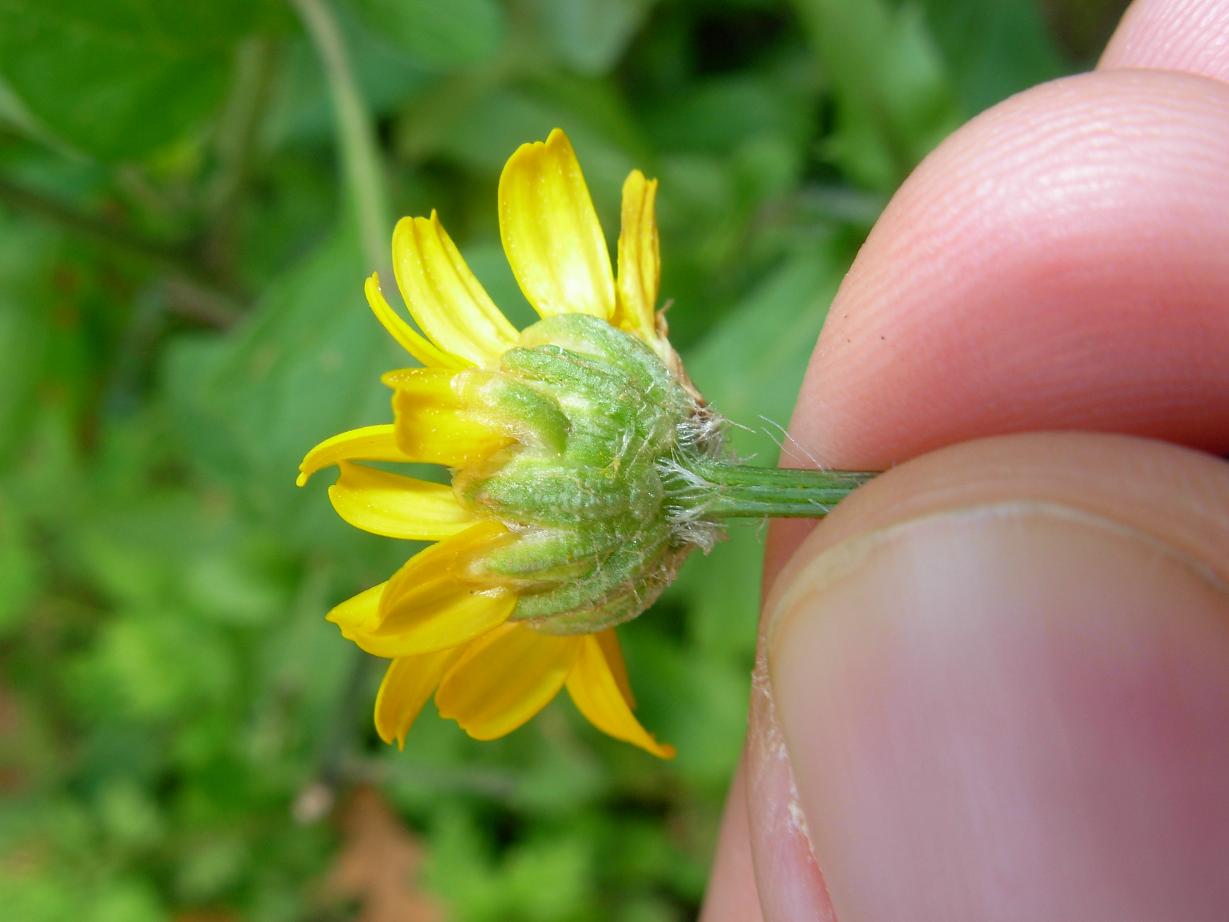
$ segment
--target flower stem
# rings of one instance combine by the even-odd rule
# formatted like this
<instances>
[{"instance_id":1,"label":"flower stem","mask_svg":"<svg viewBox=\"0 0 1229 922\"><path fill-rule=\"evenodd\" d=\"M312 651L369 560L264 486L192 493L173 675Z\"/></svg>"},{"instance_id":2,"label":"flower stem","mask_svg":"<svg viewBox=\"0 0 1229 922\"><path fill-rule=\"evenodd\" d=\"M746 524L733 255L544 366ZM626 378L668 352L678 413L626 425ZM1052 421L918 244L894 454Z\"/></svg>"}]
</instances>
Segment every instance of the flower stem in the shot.
<instances>
[{"instance_id":1,"label":"flower stem","mask_svg":"<svg viewBox=\"0 0 1229 922\"><path fill-rule=\"evenodd\" d=\"M816 518L823 517L838 503L860 486L876 476L876 472L756 467L701 460L687 466L690 473L709 484L703 508L705 517L717 520L744 517L783 517Z\"/></svg>"},{"instance_id":2,"label":"flower stem","mask_svg":"<svg viewBox=\"0 0 1229 922\"><path fill-rule=\"evenodd\" d=\"M351 67L343 36L327 0L291 0L313 40L322 59L334 105L338 136L347 186L352 200L364 255L371 266L382 267L387 258L385 241L391 223L383 173L374 130L367 108Z\"/></svg>"}]
</instances>

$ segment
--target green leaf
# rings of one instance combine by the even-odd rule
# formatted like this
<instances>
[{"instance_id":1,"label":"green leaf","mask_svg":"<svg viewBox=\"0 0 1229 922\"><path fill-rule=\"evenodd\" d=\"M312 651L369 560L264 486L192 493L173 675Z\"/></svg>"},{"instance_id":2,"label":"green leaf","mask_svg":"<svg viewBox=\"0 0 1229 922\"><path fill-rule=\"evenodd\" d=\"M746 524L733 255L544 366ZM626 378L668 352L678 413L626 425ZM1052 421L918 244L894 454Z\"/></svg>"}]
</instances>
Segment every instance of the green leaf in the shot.
<instances>
[{"instance_id":1,"label":"green leaf","mask_svg":"<svg viewBox=\"0 0 1229 922\"><path fill-rule=\"evenodd\" d=\"M225 92L233 42L263 14L262 5L237 1L185 5L174 0L143 0L131 3L100 3L89 0L59 0L53 3L0 0L0 73L35 118L74 147L107 160L141 156L181 136L213 111Z\"/></svg>"},{"instance_id":2,"label":"green leaf","mask_svg":"<svg viewBox=\"0 0 1229 922\"><path fill-rule=\"evenodd\" d=\"M642 674L650 678L635 685L637 716L659 739L676 746L679 753L669 766L698 790L719 796L724 790L737 763L745 731L750 675L749 663L709 651L697 656L689 642L670 639L651 629L633 626L621 633L633 675ZM754 643L753 628L748 635Z\"/></svg>"},{"instance_id":3,"label":"green leaf","mask_svg":"<svg viewBox=\"0 0 1229 922\"><path fill-rule=\"evenodd\" d=\"M573 143L605 226L613 230L612 218L618 215L618 194L625 176L635 164L649 168L640 133L630 110L615 88L606 82L571 77L567 80L535 81L500 87L471 100L465 108L449 112L446 129L434 124L428 130L437 133L438 152L469 169L497 175L510 155L525 141L544 139L553 128L564 128ZM493 216L496 201L493 195L484 205L488 219ZM416 131L415 113L411 113L408 128Z\"/></svg>"},{"instance_id":4,"label":"green leaf","mask_svg":"<svg viewBox=\"0 0 1229 922\"><path fill-rule=\"evenodd\" d=\"M0 641L15 636L31 620L33 604L46 583L27 525L18 515L12 503L0 493Z\"/></svg>"},{"instance_id":5,"label":"green leaf","mask_svg":"<svg viewBox=\"0 0 1229 922\"><path fill-rule=\"evenodd\" d=\"M231 658L218 634L189 619L165 617L165 612L122 617L107 622L94 647L82 654L69 674L80 700L81 714L95 724L114 709L121 715L138 721L171 719L176 715L216 704L235 683L238 664Z\"/></svg>"},{"instance_id":6,"label":"green leaf","mask_svg":"<svg viewBox=\"0 0 1229 922\"><path fill-rule=\"evenodd\" d=\"M1046 29L1041 13L1041 5L1034 0L999 0L991 4L980 0L920 0L932 32L948 64L965 109L971 113L976 113L1030 86L1058 77L1064 70L1060 54Z\"/></svg>"},{"instance_id":7,"label":"green leaf","mask_svg":"<svg viewBox=\"0 0 1229 922\"><path fill-rule=\"evenodd\" d=\"M0 216L0 232L7 243L0 250L0 364L4 369L4 387L0 389L0 463L16 454L22 446L26 430L37 407L37 390L40 378L44 372L45 356L51 335L53 312L45 305L48 268L47 250L53 245L50 235L41 232L27 221L11 220Z\"/></svg>"},{"instance_id":8,"label":"green leaf","mask_svg":"<svg viewBox=\"0 0 1229 922\"><path fill-rule=\"evenodd\" d=\"M731 432L733 445L738 454L756 463L773 464L781 433L777 427L787 425L810 356L850 255L835 236L817 248L795 253L746 297L721 323L686 356L687 370L699 388L720 412L739 426Z\"/></svg>"},{"instance_id":9,"label":"green leaf","mask_svg":"<svg viewBox=\"0 0 1229 922\"><path fill-rule=\"evenodd\" d=\"M940 56L918 10L912 6L892 8L883 0L863 0L855 4L844 0L794 0L819 58L819 66L830 84L836 107L836 129L827 149L833 161L855 181L883 191L891 191L924 156L962 121L955 93Z\"/></svg>"},{"instance_id":10,"label":"green leaf","mask_svg":"<svg viewBox=\"0 0 1229 922\"><path fill-rule=\"evenodd\" d=\"M802 145L810 136L809 94L787 83L777 73L755 73L724 75L685 85L676 92L651 100L646 116L656 142L666 149L724 154L733 147L766 136L788 139Z\"/></svg>"},{"instance_id":11,"label":"green leaf","mask_svg":"<svg viewBox=\"0 0 1229 922\"><path fill-rule=\"evenodd\" d=\"M594 75L606 73L613 67L643 21L654 0L535 0L534 11L539 32L562 63L580 73Z\"/></svg>"},{"instance_id":12,"label":"green leaf","mask_svg":"<svg viewBox=\"0 0 1229 922\"><path fill-rule=\"evenodd\" d=\"M388 390L378 381L381 373L413 362L397 349L367 308L361 289L367 268L350 234L335 237L269 287L248 322L224 337L181 339L172 348L164 373L172 413L189 453L210 472L270 513L291 508L328 507L322 497L295 490L294 481L300 459L317 442L346 429L391 421ZM384 281L390 298L396 299L395 287L390 278Z\"/></svg>"},{"instance_id":13,"label":"green leaf","mask_svg":"<svg viewBox=\"0 0 1229 922\"><path fill-rule=\"evenodd\" d=\"M505 26L502 8L493 0L381 0L354 0L356 7L372 30L384 36L414 57L421 64L442 70L452 70L480 62L494 53L502 41Z\"/></svg>"}]
</instances>

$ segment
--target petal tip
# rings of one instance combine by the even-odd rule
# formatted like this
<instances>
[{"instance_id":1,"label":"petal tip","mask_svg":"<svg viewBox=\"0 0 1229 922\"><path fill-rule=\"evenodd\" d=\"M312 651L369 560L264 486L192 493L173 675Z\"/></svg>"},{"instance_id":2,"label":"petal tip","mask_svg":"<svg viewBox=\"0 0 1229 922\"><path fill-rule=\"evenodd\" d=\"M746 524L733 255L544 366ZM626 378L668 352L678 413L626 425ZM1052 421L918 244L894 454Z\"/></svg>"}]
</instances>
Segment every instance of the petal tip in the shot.
<instances>
[{"instance_id":1,"label":"petal tip","mask_svg":"<svg viewBox=\"0 0 1229 922\"><path fill-rule=\"evenodd\" d=\"M677 749L674 745L656 743L654 747L647 749L650 753L664 760L673 760L677 754Z\"/></svg>"}]
</instances>

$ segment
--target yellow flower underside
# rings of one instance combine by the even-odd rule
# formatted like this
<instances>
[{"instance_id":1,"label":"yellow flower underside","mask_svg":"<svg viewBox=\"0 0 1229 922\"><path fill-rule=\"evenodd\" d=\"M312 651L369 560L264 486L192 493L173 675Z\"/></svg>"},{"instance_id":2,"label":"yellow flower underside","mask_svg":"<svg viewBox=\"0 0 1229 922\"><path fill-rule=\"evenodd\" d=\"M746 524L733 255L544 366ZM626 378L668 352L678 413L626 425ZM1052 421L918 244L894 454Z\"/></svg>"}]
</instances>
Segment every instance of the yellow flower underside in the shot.
<instances>
[{"instance_id":1,"label":"yellow flower underside","mask_svg":"<svg viewBox=\"0 0 1229 922\"><path fill-rule=\"evenodd\" d=\"M327 615L347 638L371 654L392 659L377 696L374 719L381 739L401 745L422 707L433 694L440 713L479 739L497 739L527 722L565 687L580 712L601 731L667 759L675 750L659 743L637 722L625 665L614 630L575 636L548 635L509 620L518 599L514 587L483 584L468 563L511 535L503 524L477 518L457 500L451 488L355 463L360 461L433 463L457 469L482 461L511 442L513 437L488 425L453 388L453 375L472 366L493 367L520 336L472 273L434 212L427 218L403 218L393 231L393 267L398 287L418 330L388 303L374 274L366 280L365 294L372 311L391 336L424 367L389 372L383 379L392 389L396 423L359 428L325 440L308 452L300 467L299 485L323 467L338 465L341 476L328 492L337 514L355 527L392 538L437 541L412 557L392 578L340 604ZM655 312L661 265L654 206L657 183L635 170L624 184L616 278L599 221L570 141L557 129L545 141L522 145L507 162L498 185L500 233L510 266L526 298L542 317L579 312L602 318L660 348Z\"/></svg>"},{"instance_id":2,"label":"yellow flower underside","mask_svg":"<svg viewBox=\"0 0 1229 922\"><path fill-rule=\"evenodd\" d=\"M606 241L572 147L566 136L556 128L545 141L522 145L507 162L499 183L498 202L501 237L510 266L526 298L543 317L567 313L584 313L608 320L615 312L614 284Z\"/></svg>"},{"instance_id":3,"label":"yellow flower underside","mask_svg":"<svg viewBox=\"0 0 1229 922\"><path fill-rule=\"evenodd\" d=\"M424 366L431 368L465 368L473 363L445 351L414 329L386 300L381 290L378 275L373 273L365 282L364 291L370 307L378 320L397 343Z\"/></svg>"},{"instance_id":4,"label":"yellow flower underside","mask_svg":"<svg viewBox=\"0 0 1229 922\"><path fill-rule=\"evenodd\" d=\"M329 489L329 497L335 510L342 519L356 528L387 537L414 540L439 540L460 532L478 520L459 503L451 487L377 470L348 461L340 461L340 478Z\"/></svg>"},{"instance_id":5,"label":"yellow flower underside","mask_svg":"<svg viewBox=\"0 0 1229 922\"><path fill-rule=\"evenodd\" d=\"M300 471L296 484L302 487L314 473L326 467L337 465L346 460L405 461L412 460L398 447L395 427L392 423L364 427L344 432L326 439L312 448L300 464Z\"/></svg>"},{"instance_id":6,"label":"yellow flower underside","mask_svg":"<svg viewBox=\"0 0 1229 922\"><path fill-rule=\"evenodd\" d=\"M633 702L625 684L625 667L614 631L570 637L545 635L511 622L486 633L467 645L423 655L394 659L384 677L376 702L376 727L383 741L402 744L416 717L433 693L441 716L455 720L475 739L498 739L530 720L565 686L580 712L603 732L664 758L672 758L675 749L659 743L641 726L632 713Z\"/></svg>"},{"instance_id":7,"label":"yellow flower underside","mask_svg":"<svg viewBox=\"0 0 1229 922\"><path fill-rule=\"evenodd\" d=\"M638 169L627 177L623 187L622 230L618 244L618 301L614 319L615 324L652 344L656 337L656 305L660 275L659 241L654 212L657 180L647 180Z\"/></svg>"},{"instance_id":8,"label":"yellow flower underside","mask_svg":"<svg viewBox=\"0 0 1229 922\"><path fill-rule=\"evenodd\" d=\"M453 370L422 368L401 370L384 374L382 381L395 391L392 401L396 421L397 445L406 457L422 463L432 463L457 468L479 461L510 442L510 437L481 423L453 388Z\"/></svg>"},{"instance_id":9,"label":"yellow flower underside","mask_svg":"<svg viewBox=\"0 0 1229 922\"><path fill-rule=\"evenodd\" d=\"M430 218L403 218L397 223L393 237L393 266L398 285L414 319L428 336L442 349L476 364L482 364L496 357L516 342L517 332L494 303L468 267L433 211Z\"/></svg>"}]
</instances>

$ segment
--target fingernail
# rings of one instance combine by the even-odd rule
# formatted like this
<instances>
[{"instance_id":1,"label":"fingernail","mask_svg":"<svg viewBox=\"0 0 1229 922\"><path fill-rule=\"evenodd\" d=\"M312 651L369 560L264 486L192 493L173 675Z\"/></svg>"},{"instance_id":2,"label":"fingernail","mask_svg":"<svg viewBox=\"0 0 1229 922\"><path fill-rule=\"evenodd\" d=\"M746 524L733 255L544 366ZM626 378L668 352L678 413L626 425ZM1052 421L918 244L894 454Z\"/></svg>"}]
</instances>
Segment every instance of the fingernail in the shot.
<instances>
[{"instance_id":1,"label":"fingernail","mask_svg":"<svg viewBox=\"0 0 1229 922\"><path fill-rule=\"evenodd\" d=\"M1198 564L1142 533L1062 507L1025 504L980 508L915 520L837 546L796 567L770 613L768 657L771 685L803 815L838 918L845 922L868 920L970 920L1229 919L1229 593Z\"/></svg>"}]
</instances>

